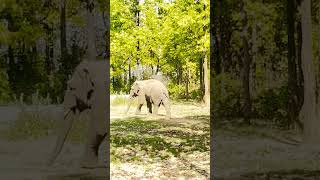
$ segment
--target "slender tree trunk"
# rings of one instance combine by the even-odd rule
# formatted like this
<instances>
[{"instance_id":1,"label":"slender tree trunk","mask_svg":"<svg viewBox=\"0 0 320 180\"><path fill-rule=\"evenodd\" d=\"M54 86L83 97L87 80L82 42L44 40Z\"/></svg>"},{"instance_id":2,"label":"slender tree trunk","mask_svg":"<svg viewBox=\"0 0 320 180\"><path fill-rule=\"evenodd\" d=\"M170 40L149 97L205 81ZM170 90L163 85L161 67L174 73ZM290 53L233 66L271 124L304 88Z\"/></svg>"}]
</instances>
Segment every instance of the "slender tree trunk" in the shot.
<instances>
[{"instance_id":1,"label":"slender tree trunk","mask_svg":"<svg viewBox=\"0 0 320 180\"><path fill-rule=\"evenodd\" d=\"M218 8L217 6L219 14L217 18L218 18L219 24L219 31L217 36L219 45L218 44L219 50L219 54L217 58L219 59L217 63L219 64L219 66L217 70L217 74L220 74L222 70L222 64L224 61L225 53L224 55L225 49L225 41L224 36L223 36L225 32L224 27L224 18L223 20L224 14L224 0L218 0L217 2Z\"/></svg>"},{"instance_id":2,"label":"slender tree trunk","mask_svg":"<svg viewBox=\"0 0 320 180\"><path fill-rule=\"evenodd\" d=\"M298 110L297 87L297 73L296 62L295 41L295 6L294 1L290 0L287 0L287 17L288 23L287 27L288 35L288 119L287 126L288 130L296 121L301 129L302 128L302 124L298 121Z\"/></svg>"},{"instance_id":3,"label":"slender tree trunk","mask_svg":"<svg viewBox=\"0 0 320 180\"><path fill-rule=\"evenodd\" d=\"M140 41L138 37L137 44L137 51L136 62L138 70L137 75L138 73L138 80L142 80L142 72L140 72L140 67L142 66L140 60L139 51L140 53ZM135 14L136 18L136 26L139 27L140 25L140 9L139 11L138 7L140 4L140 0L136 0L136 8L135 6L136 10Z\"/></svg>"},{"instance_id":4,"label":"slender tree trunk","mask_svg":"<svg viewBox=\"0 0 320 180\"><path fill-rule=\"evenodd\" d=\"M303 104L304 98L304 83L302 67L302 51L301 53L302 47L302 34L301 19L299 19L297 23L297 38L298 36L297 45L297 56L296 61L298 74L297 75L297 80L298 90L297 94L298 100L298 110L300 111Z\"/></svg>"},{"instance_id":5,"label":"slender tree trunk","mask_svg":"<svg viewBox=\"0 0 320 180\"><path fill-rule=\"evenodd\" d=\"M46 68L47 75L51 75L54 69L53 55L54 51L53 46L54 44L52 35L53 33L53 29L48 26L46 28L46 35L48 38L47 42L46 43L46 48L45 52L46 56L45 60Z\"/></svg>"},{"instance_id":6,"label":"slender tree trunk","mask_svg":"<svg viewBox=\"0 0 320 180\"><path fill-rule=\"evenodd\" d=\"M186 99L189 99L189 71L190 71L188 67L186 70L186 79L185 83L186 87L186 94L185 95Z\"/></svg>"},{"instance_id":7,"label":"slender tree trunk","mask_svg":"<svg viewBox=\"0 0 320 180\"><path fill-rule=\"evenodd\" d=\"M318 14L317 12L318 26L317 28L318 32L318 59L317 63L318 61L318 67L317 65L318 69L317 76L316 75L317 79L317 102L319 105L320 101L320 91L319 93L320 85L320 1L318 1Z\"/></svg>"},{"instance_id":8,"label":"slender tree trunk","mask_svg":"<svg viewBox=\"0 0 320 180\"><path fill-rule=\"evenodd\" d=\"M254 29L253 27L251 38L252 42L252 50L251 48L252 54L252 71L250 73L250 81L249 83L251 84L250 88L250 92L254 95L256 92L255 73L256 75L256 55L258 50L257 41L258 36L257 31L257 25L254 25Z\"/></svg>"},{"instance_id":9,"label":"slender tree trunk","mask_svg":"<svg viewBox=\"0 0 320 180\"><path fill-rule=\"evenodd\" d=\"M211 25L211 39L212 57L213 61L212 62L213 64L214 74L217 75L221 73L221 66L220 45L220 41L221 37L220 36L221 34L219 30L221 27L219 24L221 8L221 0L216 0L218 1L210 1L211 4L210 9L210 22L212 22ZM213 13L215 13L215 16L212 16ZM202 66L203 62L202 61L200 65Z\"/></svg>"},{"instance_id":10,"label":"slender tree trunk","mask_svg":"<svg viewBox=\"0 0 320 180\"><path fill-rule=\"evenodd\" d=\"M247 14L245 11L244 6L244 2L242 2L241 5L241 12L243 31L242 29L241 35L243 48L242 53L241 73L242 89L241 95L242 97L242 114L245 122L249 124L250 124L251 107L250 86L250 70L251 58L249 53L248 32L248 21Z\"/></svg>"},{"instance_id":11,"label":"slender tree trunk","mask_svg":"<svg viewBox=\"0 0 320 180\"><path fill-rule=\"evenodd\" d=\"M210 104L210 97L209 78L208 74L209 74L208 64L207 55L205 55L204 60L203 66L204 74L204 86L205 90L204 93L203 100L206 106L209 106Z\"/></svg>"},{"instance_id":12,"label":"slender tree trunk","mask_svg":"<svg viewBox=\"0 0 320 180\"><path fill-rule=\"evenodd\" d=\"M88 61L95 61L96 59L96 43L95 45L96 39L95 22L95 12L94 14L95 5L93 0L88 0L87 3L87 40L88 46L87 50L88 56Z\"/></svg>"},{"instance_id":13,"label":"slender tree trunk","mask_svg":"<svg viewBox=\"0 0 320 180\"><path fill-rule=\"evenodd\" d=\"M66 31L66 0L61 0L60 9L60 37L61 55L61 60L63 63L64 64L67 58L67 48Z\"/></svg>"},{"instance_id":14,"label":"slender tree trunk","mask_svg":"<svg viewBox=\"0 0 320 180\"><path fill-rule=\"evenodd\" d=\"M202 95L204 94L204 89L203 74L203 60L201 57L199 60L199 79L200 83L199 85L199 89ZM212 55L213 57L213 54Z\"/></svg>"},{"instance_id":15,"label":"slender tree trunk","mask_svg":"<svg viewBox=\"0 0 320 180\"><path fill-rule=\"evenodd\" d=\"M160 58L157 58L157 62L156 71L156 76L160 70Z\"/></svg>"},{"instance_id":16,"label":"slender tree trunk","mask_svg":"<svg viewBox=\"0 0 320 180\"><path fill-rule=\"evenodd\" d=\"M311 0L303 0L301 4L301 15L302 37L302 66L304 81L304 102L302 108L300 112L300 117L304 125L304 142L309 145L319 144L320 138L319 140L320 134L320 122L318 117L315 93L315 73L312 58L312 32L311 9Z\"/></svg>"},{"instance_id":17,"label":"slender tree trunk","mask_svg":"<svg viewBox=\"0 0 320 180\"><path fill-rule=\"evenodd\" d=\"M128 90L130 90L131 86L131 77L132 79L131 74L131 59L129 59L128 62L129 63L128 68L129 73L128 86Z\"/></svg>"}]
</instances>

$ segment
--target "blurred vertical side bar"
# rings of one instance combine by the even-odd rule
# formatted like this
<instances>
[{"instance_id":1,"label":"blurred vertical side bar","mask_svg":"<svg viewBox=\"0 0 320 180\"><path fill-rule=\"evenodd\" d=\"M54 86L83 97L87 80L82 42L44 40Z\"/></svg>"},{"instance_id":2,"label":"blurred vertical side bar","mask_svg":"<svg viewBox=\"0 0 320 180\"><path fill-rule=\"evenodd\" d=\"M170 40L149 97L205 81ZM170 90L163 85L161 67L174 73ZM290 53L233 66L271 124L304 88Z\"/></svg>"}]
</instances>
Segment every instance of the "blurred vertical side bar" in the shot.
<instances>
[{"instance_id":1,"label":"blurred vertical side bar","mask_svg":"<svg viewBox=\"0 0 320 180\"><path fill-rule=\"evenodd\" d=\"M107 85L107 90L106 94L110 96L110 0L106 0L106 12L105 16L106 24L106 54L105 58L107 62L107 78L108 78L107 82L109 82ZM106 163L108 164L107 169L107 179L110 179L110 101L107 103L109 103L107 107L109 107L109 111L107 111L108 118L107 127L107 137L106 135L107 146L106 151L107 153L106 158L107 156L107 161Z\"/></svg>"},{"instance_id":2,"label":"blurred vertical side bar","mask_svg":"<svg viewBox=\"0 0 320 180\"><path fill-rule=\"evenodd\" d=\"M214 65L214 38L214 29L213 31L214 25L214 2L217 0L210 0L210 179L213 179L214 169L214 146L213 127L214 116L213 111L213 97L212 93L213 87Z\"/></svg>"}]
</instances>

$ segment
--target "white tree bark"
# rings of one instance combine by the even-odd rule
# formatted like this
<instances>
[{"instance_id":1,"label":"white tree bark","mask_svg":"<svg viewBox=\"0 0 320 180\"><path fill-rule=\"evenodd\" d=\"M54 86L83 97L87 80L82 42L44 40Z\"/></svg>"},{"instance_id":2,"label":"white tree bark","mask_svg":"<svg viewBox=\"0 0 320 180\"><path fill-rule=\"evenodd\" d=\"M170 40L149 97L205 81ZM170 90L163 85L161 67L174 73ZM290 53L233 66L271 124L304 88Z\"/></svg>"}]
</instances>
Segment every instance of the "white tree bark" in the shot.
<instances>
[{"instance_id":1,"label":"white tree bark","mask_svg":"<svg viewBox=\"0 0 320 180\"><path fill-rule=\"evenodd\" d=\"M304 102L302 108L300 112L300 118L304 125L303 139L305 144L312 145L318 144L320 141L320 122L318 118L317 106L316 101L316 91L315 87L316 83L315 74L312 58L312 33L311 10L311 0L303 0L301 4L301 10L302 36L302 66L304 82Z\"/></svg>"}]
</instances>

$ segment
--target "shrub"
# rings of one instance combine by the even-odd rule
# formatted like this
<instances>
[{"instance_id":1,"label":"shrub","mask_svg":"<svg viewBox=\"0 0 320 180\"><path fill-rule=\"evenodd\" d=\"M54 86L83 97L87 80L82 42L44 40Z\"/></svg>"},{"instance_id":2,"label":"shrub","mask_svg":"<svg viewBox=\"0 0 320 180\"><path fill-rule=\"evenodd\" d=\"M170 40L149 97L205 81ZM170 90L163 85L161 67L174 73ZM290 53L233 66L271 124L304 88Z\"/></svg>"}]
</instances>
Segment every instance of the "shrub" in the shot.
<instances>
[{"instance_id":1,"label":"shrub","mask_svg":"<svg viewBox=\"0 0 320 180\"><path fill-rule=\"evenodd\" d=\"M213 101L211 105L213 106L214 110L215 116L228 118L237 117L240 115L240 82L237 80L233 79L230 75L224 74L220 74L212 80L212 92L211 96L213 96Z\"/></svg>"},{"instance_id":2,"label":"shrub","mask_svg":"<svg viewBox=\"0 0 320 180\"><path fill-rule=\"evenodd\" d=\"M287 86L282 86L282 87L275 89L271 89L264 91L257 96L253 101L253 109L254 115L258 117L259 118L272 120L276 121L281 124L285 123L284 119L285 120L287 116L287 103L288 95Z\"/></svg>"}]
</instances>

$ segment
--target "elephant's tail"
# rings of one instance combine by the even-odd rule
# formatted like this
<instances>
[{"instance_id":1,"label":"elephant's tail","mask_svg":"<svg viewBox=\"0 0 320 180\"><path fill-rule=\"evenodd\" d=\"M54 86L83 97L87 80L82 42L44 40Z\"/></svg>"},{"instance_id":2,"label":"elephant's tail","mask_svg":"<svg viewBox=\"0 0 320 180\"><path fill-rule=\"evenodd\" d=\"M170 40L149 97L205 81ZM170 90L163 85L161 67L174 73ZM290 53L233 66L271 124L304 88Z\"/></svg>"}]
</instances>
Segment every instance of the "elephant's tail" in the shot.
<instances>
[{"instance_id":1,"label":"elephant's tail","mask_svg":"<svg viewBox=\"0 0 320 180\"><path fill-rule=\"evenodd\" d=\"M163 93L166 98L169 99L169 95L168 92L165 92Z\"/></svg>"},{"instance_id":2,"label":"elephant's tail","mask_svg":"<svg viewBox=\"0 0 320 180\"><path fill-rule=\"evenodd\" d=\"M50 157L49 158L48 165L51 165L56 159L60 153L61 151L68 134L69 133L73 123L74 119L74 117L69 114L72 113L76 113L71 111L73 110L70 109L69 110L64 116L62 127L61 128L59 133L58 131L58 137L56 141L56 145Z\"/></svg>"}]
</instances>

